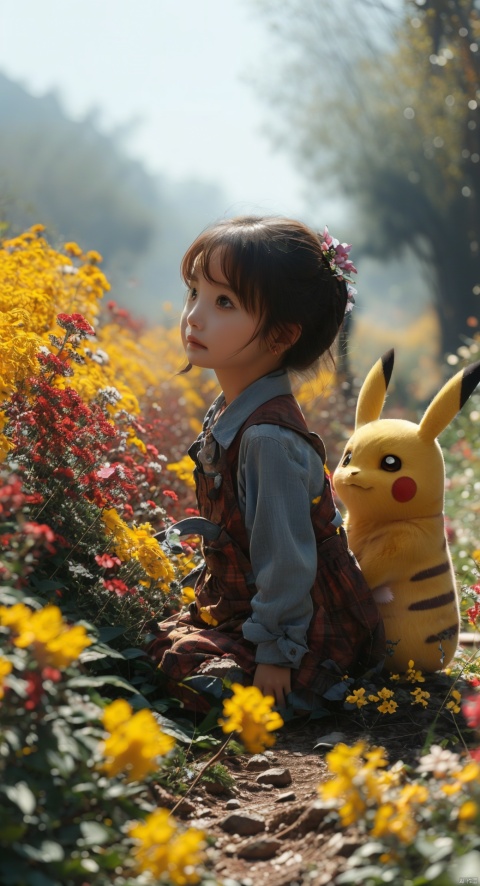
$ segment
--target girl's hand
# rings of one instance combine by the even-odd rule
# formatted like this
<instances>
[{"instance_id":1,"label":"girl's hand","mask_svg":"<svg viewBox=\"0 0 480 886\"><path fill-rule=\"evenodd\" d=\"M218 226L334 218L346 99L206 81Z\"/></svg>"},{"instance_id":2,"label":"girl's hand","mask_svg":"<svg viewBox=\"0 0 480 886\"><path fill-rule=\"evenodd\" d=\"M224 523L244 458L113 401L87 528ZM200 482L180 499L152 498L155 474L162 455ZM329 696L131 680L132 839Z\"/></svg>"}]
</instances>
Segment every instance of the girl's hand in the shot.
<instances>
[{"instance_id":1,"label":"girl's hand","mask_svg":"<svg viewBox=\"0 0 480 886\"><path fill-rule=\"evenodd\" d=\"M275 698L275 702L278 707L286 707L287 702L286 698L291 689L291 669L287 667L283 667L271 664L258 664L255 673L253 683L264 695L270 695Z\"/></svg>"}]
</instances>

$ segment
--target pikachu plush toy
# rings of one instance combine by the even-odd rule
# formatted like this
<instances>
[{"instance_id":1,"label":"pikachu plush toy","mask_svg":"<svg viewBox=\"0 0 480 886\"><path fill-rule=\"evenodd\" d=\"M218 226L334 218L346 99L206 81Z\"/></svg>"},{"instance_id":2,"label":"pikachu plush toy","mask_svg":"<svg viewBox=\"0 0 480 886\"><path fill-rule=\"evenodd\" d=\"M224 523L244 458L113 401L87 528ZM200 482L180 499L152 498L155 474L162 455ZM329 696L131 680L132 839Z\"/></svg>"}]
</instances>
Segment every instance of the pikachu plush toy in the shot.
<instances>
[{"instance_id":1,"label":"pikachu plush toy","mask_svg":"<svg viewBox=\"0 0 480 886\"><path fill-rule=\"evenodd\" d=\"M347 443L341 460L333 475L335 492L348 510L345 522L349 545L358 560L383 616L389 653L384 666L392 672L405 672L411 659L417 667L428 674L448 665L456 652L459 630L459 608L455 577L444 528L444 461L437 437L463 406L480 381L480 361L459 372L445 384L427 408L419 424L399 419L380 418L393 367L394 356L393 349L380 358L367 375L359 394L356 413L355 431Z\"/></svg>"}]
</instances>

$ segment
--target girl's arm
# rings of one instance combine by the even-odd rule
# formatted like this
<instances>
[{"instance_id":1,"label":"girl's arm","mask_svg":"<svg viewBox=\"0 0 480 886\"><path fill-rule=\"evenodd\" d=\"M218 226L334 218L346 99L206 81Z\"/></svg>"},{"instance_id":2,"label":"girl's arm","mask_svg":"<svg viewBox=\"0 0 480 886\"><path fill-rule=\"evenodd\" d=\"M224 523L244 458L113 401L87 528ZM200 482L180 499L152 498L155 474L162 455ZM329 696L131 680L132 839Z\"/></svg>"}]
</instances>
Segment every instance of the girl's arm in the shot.
<instances>
[{"instance_id":1,"label":"girl's arm","mask_svg":"<svg viewBox=\"0 0 480 886\"><path fill-rule=\"evenodd\" d=\"M252 615L243 626L244 636L257 645L256 659L259 664L298 668L304 654L308 651L306 637L313 611L310 592L314 582L317 566L316 543L310 515L312 498L322 493L324 478L323 465L318 455L300 436L289 430L271 424L249 428L244 435L239 455L239 501L250 540L250 555L257 591L252 601Z\"/></svg>"}]
</instances>

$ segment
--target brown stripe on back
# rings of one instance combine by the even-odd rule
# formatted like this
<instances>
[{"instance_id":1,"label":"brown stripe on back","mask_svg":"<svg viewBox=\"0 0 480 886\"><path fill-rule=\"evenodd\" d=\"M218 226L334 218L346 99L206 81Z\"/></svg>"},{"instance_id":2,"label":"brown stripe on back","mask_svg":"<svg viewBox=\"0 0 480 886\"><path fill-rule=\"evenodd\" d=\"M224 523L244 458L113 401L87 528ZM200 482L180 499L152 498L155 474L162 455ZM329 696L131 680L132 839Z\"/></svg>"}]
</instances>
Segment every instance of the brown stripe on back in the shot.
<instances>
[{"instance_id":1,"label":"brown stripe on back","mask_svg":"<svg viewBox=\"0 0 480 886\"><path fill-rule=\"evenodd\" d=\"M410 581L420 581L443 574L450 570L450 565L448 561L445 562L421 571L411 576Z\"/></svg>"},{"instance_id":2,"label":"brown stripe on back","mask_svg":"<svg viewBox=\"0 0 480 886\"><path fill-rule=\"evenodd\" d=\"M455 623L448 628L438 633L427 636L425 642L430 644L445 639L450 639L456 635L459 628L458 623Z\"/></svg>"},{"instance_id":3,"label":"brown stripe on back","mask_svg":"<svg viewBox=\"0 0 480 886\"><path fill-rule=\"evenodd\" d=\"M411 604L408 608L413 611L426 610L436 608L451 603L455 598L455 592L451 589L449 592L429 598L422 599Z\"/></svg>"}]
</instances>

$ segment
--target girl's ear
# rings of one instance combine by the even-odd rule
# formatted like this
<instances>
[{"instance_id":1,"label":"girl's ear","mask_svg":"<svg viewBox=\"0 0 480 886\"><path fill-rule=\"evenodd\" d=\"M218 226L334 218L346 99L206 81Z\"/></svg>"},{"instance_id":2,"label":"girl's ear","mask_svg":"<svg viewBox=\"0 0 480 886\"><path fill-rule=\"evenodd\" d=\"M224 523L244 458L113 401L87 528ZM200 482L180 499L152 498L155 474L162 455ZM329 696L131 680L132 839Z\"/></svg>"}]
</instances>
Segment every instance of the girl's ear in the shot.
<instances>
[{"instance_id":1,"label":"girl's ear","mask_svg":"<svg viewBox=\"0 0 480 886\"><path fill-rule=\"evenodd\" d=\"M388 386L393 369L394 357L394 352L392 348L391 350L387 352L376 362L367 375L359 393L356 412L355 428L358 428L379 418L382 411Z\"/></svg>"},{"instance_id":2,"label":"girl's ear","mask_svg":"<svg viewBox=\"0 0 480 886\"><path fill-rule=\"evenodd\" d=\"M285 352L295 345L299 338L302 332L302 328L300 324L293 323L283 325L279 330L275 331L272 337L272 346L276 346L281 352Z\"/></svg>"}]
</instances>

